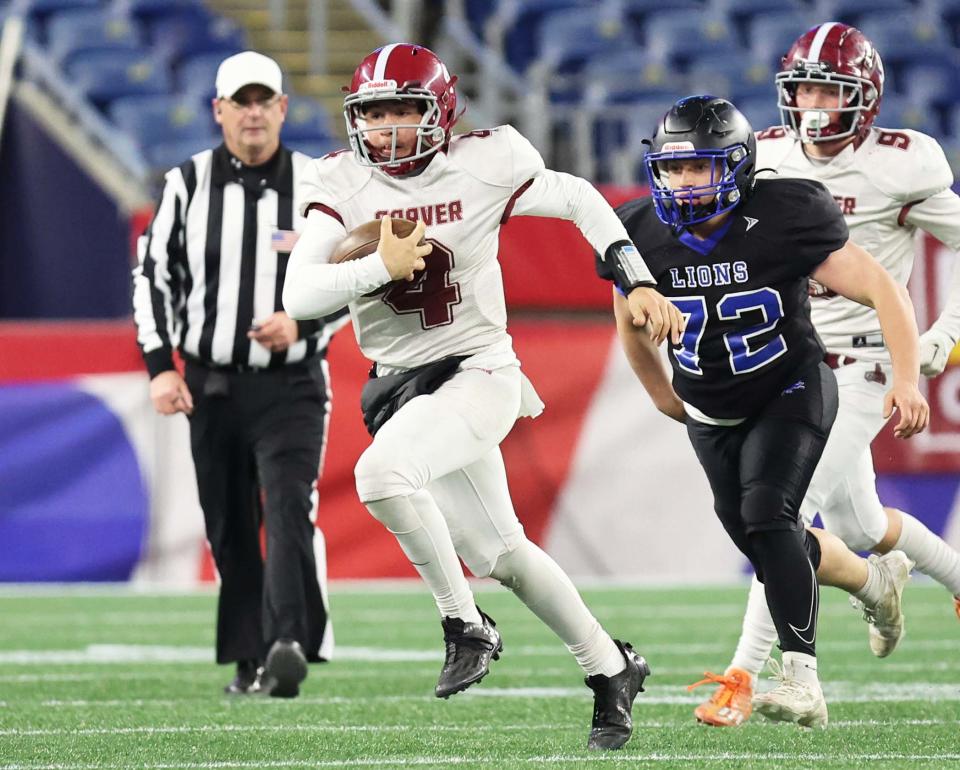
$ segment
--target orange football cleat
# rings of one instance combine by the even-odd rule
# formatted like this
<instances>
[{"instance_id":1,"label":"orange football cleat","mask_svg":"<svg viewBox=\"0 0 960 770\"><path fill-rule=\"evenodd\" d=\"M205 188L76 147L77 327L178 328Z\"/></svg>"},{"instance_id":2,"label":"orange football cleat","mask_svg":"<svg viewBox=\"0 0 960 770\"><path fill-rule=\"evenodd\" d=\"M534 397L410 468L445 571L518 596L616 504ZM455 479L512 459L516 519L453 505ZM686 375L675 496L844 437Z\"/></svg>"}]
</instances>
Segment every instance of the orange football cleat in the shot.
<instances>
[{"instance_id":1,"label":"orange football cleat","mask_svg":"<svg viewBox=\"0 0 960 770\"><path fill-rule=\"evenodd\" d=\"M957 616L958 620L960 620L960 596L954 596L954 609Z\"/></svg>"},{"instance_id":2,"label":"orange football cleat","mask_svg":"<svg viewBox=\"0 0 960 770\"><path fill-rule=\"evenodd\" d=\"M706 671L702 680L687 687L688 691L707 683L719 685L709 700L698 706L694 713L699 722L713 726L728 727L738 726L748 720L752 712L752 704L753 688L751 675L743 669L731 668L723 675L717 675Z\"/></svg>"}]
</instances>

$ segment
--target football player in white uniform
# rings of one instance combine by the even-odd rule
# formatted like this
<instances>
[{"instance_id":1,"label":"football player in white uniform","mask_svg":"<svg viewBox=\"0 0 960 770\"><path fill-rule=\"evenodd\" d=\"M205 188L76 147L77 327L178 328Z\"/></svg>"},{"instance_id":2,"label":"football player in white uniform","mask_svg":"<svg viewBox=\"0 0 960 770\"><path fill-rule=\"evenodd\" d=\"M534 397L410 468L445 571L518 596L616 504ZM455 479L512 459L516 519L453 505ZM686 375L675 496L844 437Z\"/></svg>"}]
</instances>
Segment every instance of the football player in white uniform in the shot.
<instances>
[{"instance_id":1,"label":"football player in white uniform","mask_svg":"<svg viewBox=\"0 0 960 770\"><path fill-rule=\"evenodd\" d=\"M833 21L811 28L792 45L776 78L784 126L767 129L758 135L757 170L770 169L780 176L820 180L836 199L848 224L851 239L870 252L902 286L909 280L915 254L914 235L919 227L953 249L960 250L960 198L950 190L953 178L942 149L932 137L908 129L889 130L873 126L883 93L884 73L879 53L859 30ZM870 444L886 422L882 414L883 399L891 379L889 355L874 310L811 285L812 320L827 349L827 363L834 368L839 387L839 413L803 503L802 513L808 525L818 511L827 530L839 536L850 548L884 554L896 548L916 563L916 569L943 584L953 595L956 611L960 614L960 555L909 513L883 506L877 494ZM722 677L708 672L702 683L718 684L711 698L694 710L698 721L718 726L737 726L750 717L753 687L777 637L760 583L754 577L738 646L730 666ZM921 372L929 378L941 374L960 335L960 292L954 279L946 309L921 337ZM870 616L870 648L880 658L892 653L903 628L891 628Z\"/></svg>"},{"instance_id":2,"label":"football player in white uniform","mask_svg":"<svg viewBox=\"0 0 960 770\"><path fill-rule=\"evenodd\" d=\"M652 277L613 211L594 188L582 179L548 170L532 145L509 126L450 137L457 115L455 79L432 52L417 45L390 44L368 55L357 68L343 106L352 152L336 153L315 161L304 176L306 228L291 256L283 299L287 312L296 319L317 318L348 304L360 348L377 365L364 395L365 417L374 439L354 469L358 494L373 516L386 526L429 587L442 617L446 657L435 695L446 698L480 680L503 646L494 622L477 608L458 556L476 576L491 576L510 589L563 640L585 672L595 699L589 748L619 749L631 735L631 705L650 669L628 644L615 641L600 627L559 565L527 539L512 506L499 445L519 416L535 416L543 406L521 371L508 334L501 273L497 259L499 227L512 215L552 216L573 220L597 252L605 256L633 289L628 296L636 324L650 323L652 338L678 340L683 318L653 287ZM377 253L332 265L329 258L349 230L376 218L384 221ZM407 238L393 237L390 218L416 219L418 228ZM426 245L416 246L426 229Z\"/></svg>"}]
</instances>

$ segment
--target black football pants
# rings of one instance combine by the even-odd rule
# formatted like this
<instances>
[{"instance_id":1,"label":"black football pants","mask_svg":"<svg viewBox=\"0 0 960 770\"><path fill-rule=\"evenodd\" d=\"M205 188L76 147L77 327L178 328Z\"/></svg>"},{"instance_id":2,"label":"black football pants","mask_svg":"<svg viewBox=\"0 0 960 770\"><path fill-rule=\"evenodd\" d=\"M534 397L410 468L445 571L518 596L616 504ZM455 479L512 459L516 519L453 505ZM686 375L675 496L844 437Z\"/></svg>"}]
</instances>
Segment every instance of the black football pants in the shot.
<instances>
[{"instance_id":1,"label":"black football pants","mask_svg":"<svg viewBox=\"0 0 960 770\"><path fill-rule=\"evenodd\" d=\"M213 370L188 361L185 377L196 407L190 419L191 443L207 536L221 580L218 610L216 651L218 663L255 659L262 661L271 644L280 637L299 641L310 660L316 660L327 622L325 603L321 594L313 546L312 499L325 437L327 413L326 387L320 360L272 370L235 372ZM266 537L266 556L261 558L260 531L262 522Z\"/></svg>"},{"instance_id":2,"label":"black football pants","mask_svg":"<svg viewBox=\"0 0 960 770\"><path fill-rule=\"evenodd\" d=\"M825 364L819 364L770 401L759 414L736 426L713 426L687 419L688 435L709 480L714 496L716 513L731 539L750 561L764 586L768 604L778 631L781 650L814 654L818 595L815 573L821 555L816 538L805 531L798 511L838 410L836 377Z\"/></svg>"}]
</instances>

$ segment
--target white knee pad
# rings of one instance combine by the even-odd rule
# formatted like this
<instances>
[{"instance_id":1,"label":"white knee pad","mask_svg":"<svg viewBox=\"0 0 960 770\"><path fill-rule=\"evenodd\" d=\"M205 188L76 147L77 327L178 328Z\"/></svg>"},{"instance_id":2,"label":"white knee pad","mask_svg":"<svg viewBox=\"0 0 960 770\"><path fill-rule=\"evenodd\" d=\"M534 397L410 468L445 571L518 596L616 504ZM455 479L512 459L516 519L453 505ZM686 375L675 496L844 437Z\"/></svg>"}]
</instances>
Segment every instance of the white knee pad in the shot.
<instances>
[{"instance_id":1,"label":"white knee pad","mask_svg":"<svg viewBox=\"0 0 960 770\"><path fill-rule=\"evenodd\" d=\"M357 492L360 500L365 503L392 497L406 497L422 488L423 482L417 478L418 474L414 465L391 451L389 445L385 446L374 442L362 454L355 467L355 480Z\"/></svg>"},{"instance_id":2,"label":"white knee pad","mask_svg":"<svg viewBox=\"0 0 960 770\"><path fill-rule=\"evenodd\" d=\"M488 560L488 568L484 576L492 577L510 590L516 590L519 586L518 577L524 574L531 561L531 556L527 546L530 542L521 531L509 549L505 548Z\"/></svg>"}]
</instances>

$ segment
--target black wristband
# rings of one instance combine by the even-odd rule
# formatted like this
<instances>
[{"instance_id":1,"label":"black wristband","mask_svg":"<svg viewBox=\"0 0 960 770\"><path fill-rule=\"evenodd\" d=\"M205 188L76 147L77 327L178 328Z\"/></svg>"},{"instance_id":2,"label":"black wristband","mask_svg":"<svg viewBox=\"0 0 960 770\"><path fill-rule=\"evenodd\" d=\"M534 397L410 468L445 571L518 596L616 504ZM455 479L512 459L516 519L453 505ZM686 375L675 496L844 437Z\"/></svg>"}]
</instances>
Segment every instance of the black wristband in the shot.
<instances>
[{"instance_id":1,"label":"black wristband","mask_svg":"<svg viewBox=\"0 0 960 770\"><path fill-rule=\"evenodd\" d=\"M656 283L652 280L639 252L630 240L622 240L609 245L604 255L604 262L608 264L613 274L615 283L625 295L630 293L635 287L646 286L655 287Z\"/></svg>"}]
</instances>

